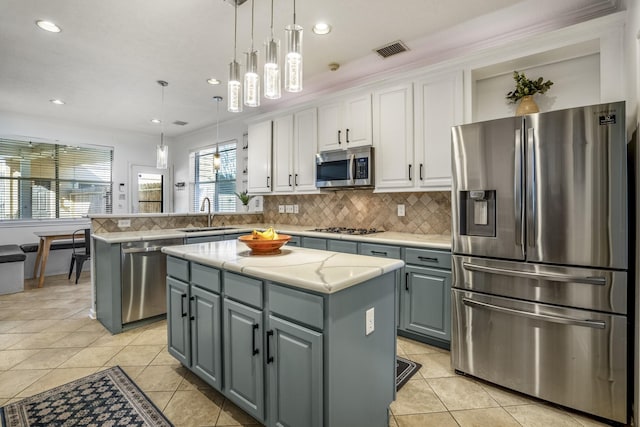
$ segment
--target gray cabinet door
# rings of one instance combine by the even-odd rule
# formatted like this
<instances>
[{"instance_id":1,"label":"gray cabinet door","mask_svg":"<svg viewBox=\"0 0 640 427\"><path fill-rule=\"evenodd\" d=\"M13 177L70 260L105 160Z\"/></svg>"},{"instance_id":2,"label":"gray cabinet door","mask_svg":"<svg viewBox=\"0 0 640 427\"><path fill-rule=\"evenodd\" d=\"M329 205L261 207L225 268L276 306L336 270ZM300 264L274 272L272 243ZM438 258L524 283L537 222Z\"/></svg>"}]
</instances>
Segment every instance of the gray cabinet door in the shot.
<instances>
[{"instance_id":1,"label":"gray cabinet door","mask_svg":"<svg viewBox=\"0 0 640 427\"><path fill-rule=\"evenodd\" d=\"M323 250L327 250L327 240L323 238L309 237L303 236L302 239L302 247L307 248Z\"/></svg>"},{"instance_id":2,"label":"gray cabinet door","mask_svg":"<svg viewBox=\"0 0 640 427\"><path fill-rule=\"evenodd\" d=\"M268 425L281 427L296 426L321 427L323 422L323 334L269 315L269 329L267 333L267 366L269 378L269 408L270 420Z\"/></svg>"},{"instance_id":3,"label":"gray cabinet door","mask_svg":"<svg viewBox=\"0 0 640 427\"><path fill-rule=\"evenodd\" d=\"M224 378L226 394L230 399L242 409L260 421L264 420L264 366L262 350L263 334L262 311L244 305L225 298L223 303L224 317Z\"/></svg>"},{"instance_id":4,"label":"gray cabinet door","mask_svg":"<svg viewBox=\"0 0 640 427\"><path fill-rule=\"evenodd\" d=\"M408 331L443 340L450 341L451 333L451 275L449 271L419 267L408 265L404 268L406 274L402 310L402 328Z\"/></svg>"},{"instance_id":5,"label":"gray cabinet door","mask_svg":"<svg viewBox=\"0 0 640 427\"><path fill-rule=\"evenodd\" d=\"M217 390L221 390L221 351L221 307L220 296L197 287L191 286L191 343L192 369L206 382Z\"/></svg>"},{"instance_id":6,"label":"gray cabinet door","mask_svg":"<svg viewBox=\"0 0 640 427\"><path fill-rule=\"evenodd\" d=\"M358 254L358 246L357 242L351 241L340 240L328 239L327 242L327 250L332 251L345 253Z\"/></svg>"},{"instance_id":7,"label":"gray cabinet door","mask_svg":"<svg viewBox=\"0 0 640 427\"><path fill-rule=\"evenodd\" d=\"M184 366L190 366L190 348L189 343L190 339L189 304L189 285L183 282L167 277L167 311L168 333L168 352L181 362Z\"/></svg>"}]
</instances>

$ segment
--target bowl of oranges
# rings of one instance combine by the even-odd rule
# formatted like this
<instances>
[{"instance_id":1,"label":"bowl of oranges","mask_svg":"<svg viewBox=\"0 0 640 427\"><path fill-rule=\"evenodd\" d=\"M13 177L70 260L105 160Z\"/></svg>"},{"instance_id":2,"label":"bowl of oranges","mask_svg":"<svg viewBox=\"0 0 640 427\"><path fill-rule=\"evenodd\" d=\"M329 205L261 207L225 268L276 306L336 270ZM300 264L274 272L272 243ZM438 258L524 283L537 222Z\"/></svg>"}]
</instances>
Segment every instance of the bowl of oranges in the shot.
<instances>
[{"instance_id":1,"label":"bowl of oranges","mask_svg":"<svg viewBox=\"0 0 640 427\"><path fill-rule=\"evenodd\" d=\"M271 227L262 232L254 229L250 235L244 235L239 237L238 240L248 246L251 250L251 254L259 254L263 255L268 254L275 254L280 253L280 248L291 239L291 235L279 234Z\"/></svg>"}]
</instances>

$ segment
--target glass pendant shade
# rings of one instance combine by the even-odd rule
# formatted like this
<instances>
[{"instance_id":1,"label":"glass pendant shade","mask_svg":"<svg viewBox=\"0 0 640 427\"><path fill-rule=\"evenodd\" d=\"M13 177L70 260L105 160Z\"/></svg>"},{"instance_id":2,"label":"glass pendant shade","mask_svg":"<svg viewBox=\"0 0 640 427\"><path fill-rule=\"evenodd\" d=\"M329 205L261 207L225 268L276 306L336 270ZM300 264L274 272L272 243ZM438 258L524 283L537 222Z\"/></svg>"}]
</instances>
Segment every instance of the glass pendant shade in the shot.
<instances>
[{"instance_id":1,"label":"glass pendant shade","mask_svg":"<svg viewBox=\"0 0 640 427\"><path fill-rule=\"evenodd\" d=\"M285 90L289 92L299 92L303 90L302 80L303 80L302 44L303 28L296 24L285 26L285 33L287 48L287 52L285 58Z\"/></svg>"},{"instance_id":2,"label":"glass pendant shade","mask_svg":"<svg viewBox=\"0 0 640 427\"><path fill-rule=\"evenodd\" d=\"M167 169L168 161L168 146L164 145L159 145L157 146L156 155L156 168L159 169Z\"/></svg>"},{"instance_id":3,"label":"glass pendant shade","mask_svg":"<svg viewBox=\"0 0 640 427\"><path fill-rule=\"evenodd\" d=\"M257 71L258 67L258 62L257 51L253 50L246 53L246 71L244 77L244 104L249 107L256 107L260 106L260 78Z\"/></svg>"},{"instance_id":4,"label":"glass pendant shade","mask_svg":"<svg viewBox=\"0 0 640 427\"><path fill-rule=\"evenodd\" d=\"M213 158L213 166L215 170L219 170L221 166L221 158L219 152L216 151Z\"/></svg>"},{"instance_id":5,"label":"glass pendant shade","mask_svg":"<svg viewBox=\"0 0 640 427\"><path fill-rule=\"evenodd\" d=\"M242 86L240 80L240 66L238 62L234 60L230 64L229 72L228 91L228 105L227 110L230 112L242 112Z\"/></svg>"},{"instance_id":6,"label":"glass pendant shade","mask_svg":"<svg viewBox=\"0 0 640 427\"><path fill-rule=\"evenodd\" d=\"M264 84L264 97L270 99L279 99L281 96L281 75L279 61L280 45L280 41L272 38L266 41L265 46Z\"/></svg>"}]
</instances>

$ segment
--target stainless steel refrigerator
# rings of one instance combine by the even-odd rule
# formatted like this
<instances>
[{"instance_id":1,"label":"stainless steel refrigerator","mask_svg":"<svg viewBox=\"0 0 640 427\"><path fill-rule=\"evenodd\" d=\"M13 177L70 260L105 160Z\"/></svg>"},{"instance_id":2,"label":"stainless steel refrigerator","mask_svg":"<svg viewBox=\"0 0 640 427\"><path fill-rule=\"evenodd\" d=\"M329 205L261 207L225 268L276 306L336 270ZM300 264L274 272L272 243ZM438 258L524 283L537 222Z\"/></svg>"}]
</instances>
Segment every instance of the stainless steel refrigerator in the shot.
<instances>
[{"instance_id":1,"label":"stainless steel refrigerator","mask_svg":"<svg viewBox=\"0 0 640 427\"><path fill-rule=\"evenodd\" d=\"M463 125L452 128L453 180L452 199L453 267L451 356L454 369L505 387L598 416L624 423L628 421L630 374L628 370L629 329L628 288L633 281L628 272L627 154L625 131L625 103L619 102Z\"/></svg>"}]
</instances>

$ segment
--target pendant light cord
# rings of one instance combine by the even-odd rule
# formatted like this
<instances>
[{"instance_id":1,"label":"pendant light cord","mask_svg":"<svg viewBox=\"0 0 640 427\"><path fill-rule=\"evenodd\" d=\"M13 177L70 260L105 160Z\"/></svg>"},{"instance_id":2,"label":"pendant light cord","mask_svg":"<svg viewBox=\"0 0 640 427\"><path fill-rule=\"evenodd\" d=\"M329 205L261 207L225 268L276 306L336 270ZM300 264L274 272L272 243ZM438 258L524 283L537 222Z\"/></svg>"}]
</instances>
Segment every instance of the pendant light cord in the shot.
<instances>
[{"instance_id":1,"label":"pendant light cord","mask_svg":"<svg viewBox=\"0 0 640 427\"><path fill-rule=\"evenodd\" d=\"M164 93L165 87L166 86L161 83L162 90L161 95L161 142L160 146L163 147L164 127Z\"/></svg>"},{"instance_id":2,"label":"pendant light cord","mask_svg":"<svg viewBox=\"0 0 640 427\"><path fill-rule=\"evenodd\" d=\"M252 4L251 23L251 52L253 52L254 48L253 49L254 45L254 0L252 0Z\"/></svg>"},{"instance_id":3,"label":"pendant light cord","mask_svg":"<svg viewBox=\"0 0 640 427\"><path fill-rule=\"evenodd\" d=\"M293 23L295 27L296 21L296 0L293 0Z\"/></svg>"},{"instance_id":4,"label":"pendant light cord","mask_svg":"<svg viewBox=\"0 0 640 427\"><path fill-rule=\"evenodd\" d=\"M271 14L270 27L271 37L272 41L274 37L273 29L273 25L274 9L274 0L271 0Z\"/></svg>"},{"instance_id":5,"label":"pendant light cord","mask_svg":"<svg viewBox=\"0 0 640 427\"><path fill-rule=\"evenodd\" d=\"M237 14L238 6L237 1L235 1L234 16L234 62L236 62L237 42Z\"/></svg>"}]
</instances>

